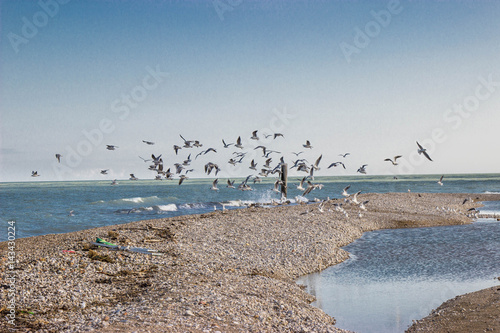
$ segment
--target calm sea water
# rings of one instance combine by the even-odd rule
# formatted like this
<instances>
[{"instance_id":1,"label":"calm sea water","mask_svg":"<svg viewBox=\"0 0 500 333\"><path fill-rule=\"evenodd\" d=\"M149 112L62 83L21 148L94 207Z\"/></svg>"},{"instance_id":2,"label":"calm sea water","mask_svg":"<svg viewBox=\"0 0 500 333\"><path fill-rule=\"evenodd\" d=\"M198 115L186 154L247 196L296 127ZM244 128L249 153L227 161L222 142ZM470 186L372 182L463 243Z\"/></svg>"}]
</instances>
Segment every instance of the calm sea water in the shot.
<instances>
[{"instance_id":1,"label":"calm sea water","mask_svg":"<svg viewBox=\"0 0 500 333\"><path fill-rule=\"evenodd\" d=\"M7 221L16 221L18 238L53 233L61 233L140 220L206 212L222 208L221 202L227 203L227 209L242 207L251 202L269 202L273 199L279 199L280 195L272 191L274 179L267 178L262 183L252 184L254 191L242 191L226 188L226 179L220 179L218 192L209 190L213 179L189 179L179 186L176 181L135 180L118 181L118 185L111 186L109 181L40 182L0 183L0 220L3 225L7 225ZM409 189L414 192L469 192L473 193L500 192L500 174L445 175L444 186L440 186L436 183L440 175L401 176L397 181L390 176L317 177L314 183L322 183L326 186L321 190L316 190L307 195L307 199L340 197L341 189L350 184L352 193L360 190L364 192L405 192ZM298 177L289 177L289 188L288 195L292 199L302 193L294 187L299 184ZM0 232L0 242L7 239L7 232ZM235 184L241 183L242 179L238 179Z\"/></svg>"},{"instance_id":2,"label":"calm sea water","mask_svg":"<svg viewBox=\"0 0 500 333\"><path fill-rule=\"evenodd\" d=\"M500 284L496 278L500 276L500 221L484 219L469 225L389 230L380 230L366 233L359 239L345 247L352 256L347 261L318 273L303 277L297 282L306 285L309 293L314 294L317 298L315 305L336 318L338 327L361 333L366 332L404 332L414 320L423 318L445 301L458 295L479 290ZM500 208L497 203L495 209Z\"/></svg>"}]
</instances>

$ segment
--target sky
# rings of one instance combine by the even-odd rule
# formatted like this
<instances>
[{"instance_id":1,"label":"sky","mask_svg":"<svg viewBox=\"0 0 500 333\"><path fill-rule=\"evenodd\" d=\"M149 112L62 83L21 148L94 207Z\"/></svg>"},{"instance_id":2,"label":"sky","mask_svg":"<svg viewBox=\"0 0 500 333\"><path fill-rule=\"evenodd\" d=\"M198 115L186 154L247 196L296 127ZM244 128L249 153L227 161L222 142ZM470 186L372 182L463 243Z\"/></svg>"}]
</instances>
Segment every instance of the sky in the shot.
<instances>
[{"instance_id":1,"label":"sky","mask_svg":"<svg viewBox=\"0 0 500 333\"><path fill-rule=\"evenodd\" d=\"M361 165L366 164L368 175L479 173L500 173L498 130L500 125L500 1L261 1L235 0L187 1L1 0L0 8L0 182L129 178L130 172L143 179L152 179L155 175L140 158L161 154L167 167L182 161L192 154L191 177L203 177L203 164L210 161L221 165L221 177L247 176L253 172L247 168L253 158L261 167L265 160L254 147L261 145L280 152L271 155L274 165L282 155L290 166L296 158L291 152L300 152L310 165L322 154L319 176L354 175ZM180 135L189 140L199 140L204 147L180 150L176 156L172 145L184 145ZM249 152L240 165L232 166L227 162L234 151ZM221 139L233 144L240 135L245 149L223 148ZM416 140L423 145L433 160L429 161L417 153ZM402 154L397 167L383 159ZM194 159L195 155L210 146L218 150ZM285 138L265 139L264 134L282 133ZM344 161L346 169L327 166L336 161ZM253 130L258 130L259 140L250 140ZM302 147L307 139L312 143L312 150ZM106 144L119 146L115 151L106 150ZM109 175L100 175L101 169L109 169ZM55 157L56 152L62 155L60 164ZM41 177L30 177L35 169ZM347 152L352 154L344 158L338 155ZM147 146L142 140L156 142Z\"/></svg>"}]
</instances>

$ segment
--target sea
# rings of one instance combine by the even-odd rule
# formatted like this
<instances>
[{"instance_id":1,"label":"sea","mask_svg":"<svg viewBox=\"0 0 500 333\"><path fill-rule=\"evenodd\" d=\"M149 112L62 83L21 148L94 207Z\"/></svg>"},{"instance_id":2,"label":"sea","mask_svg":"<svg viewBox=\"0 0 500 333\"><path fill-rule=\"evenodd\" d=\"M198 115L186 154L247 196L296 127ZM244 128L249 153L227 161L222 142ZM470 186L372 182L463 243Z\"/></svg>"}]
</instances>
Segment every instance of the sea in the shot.
<instances>
[{"instance_id":1,"label":"sea","mask_svg":"<svg viewBox=\"0 0 500 333\"><path fill-rule=\"evenodd\" d=\"M308 291L316 296L317 301L312 303L337 319L337 326L358 332L403 332L414 320L422 318L441 303L457 295L499 284L495 278L500 276L500 223L493 219L481 219L470 225L373 231L366 233L359 239L345 247L351 257L345 262L318 273L302 277L297 282L306 285ZM224 209L239 209L258 203L273 209L270 203L281 199L281 194L273 191L275 179L268 178L259 183L247 182L253 190L245 191L226 187L226 179L219 179L219 191L210 190L213 179L187 179L179 186L177 181L160 180L118 180L114 186L111 181L6 182L0 184L0 221L3 229L0 233L0 241L8 240L8 227L15 224L16 238L68 232L135 221L209 212ZM301 177L288 177L288 199L295 205L299 200L312 202L316 199L340 198L343 187L350 185L350 194L358 191L379 193L396 192L443 193L500 193L500 174L456 174L444 176L442 187L437 182L442 175L378 176L315 177L313 183L324 185L322 189L316 189L304 197L296 187ZM480 212L500 215L500 202L487 202ZM236 179L235 186L239 185L245 179Z\"/></svg>"},{"instance_id":2,"label":"sea","mask_svg":"<svg viewBox=\"0 0 500 333\"><path fill-rule=\"evenodd\" d=\"M281 199L281 194L273 191L275 179L268 177L258 184L249 179L252 190L244 191L227 187L226 179L219 179L219 191L210 190L213 179L187 179L180 186L176 180L118 180L114 186L110 180L104 181L5 182L0 184L0 221L5 227L10 220L16 223L16 237L20 238L55 233L63 233L103 226L119 224L135 221L209 212L218 209L236 209L245 207L253 203L267 204ZM291 202L341 197L341 190L349 184L351 193L359 191L380 193L409 191L431 193L443 192L460 193L500 193L500 174L464 174L462 175L445 175L442 187L437 182L441 175L428 175L398 176L398 180L391 176L360 176L316 177L313 183L325 185L322 189L317 189L302 198L302 192L296 189L301 177L288 177L288 197ZM0 241L7 241L7 232L0 232ZM245 179L236 179L236 188Z\"/></svg>"}]
</instances>

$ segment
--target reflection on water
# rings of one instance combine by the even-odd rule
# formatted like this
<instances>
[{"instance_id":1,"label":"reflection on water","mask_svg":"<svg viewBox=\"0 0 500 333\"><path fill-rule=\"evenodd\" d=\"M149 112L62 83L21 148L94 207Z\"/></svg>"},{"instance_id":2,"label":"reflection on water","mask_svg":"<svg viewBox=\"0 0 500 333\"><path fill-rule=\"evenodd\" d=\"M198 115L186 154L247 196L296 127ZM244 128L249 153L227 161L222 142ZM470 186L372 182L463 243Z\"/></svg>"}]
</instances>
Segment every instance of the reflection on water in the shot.
<instances>
[{"instance_id":1,"label":"reflection on water","mask_svg":"<svg viewBox=\"0 0 500 333\"><path fill-rule=\"evenodd\" d=\"M482 289L499 284L495 278L500 276L500 223L489 220L481 220L471 225L389 230L382 230L366 233L358 240L343 248L351 253L351 258L343 263L329 268L320 273L306 276L299 279L298 284L306 284L308 292L316 296L317 300L313 305L320 307L327 313L336 318L338 327L359 332L404 332L414 319L420 319L445 301L458 295Z\"/></svg>"}]
</instances>

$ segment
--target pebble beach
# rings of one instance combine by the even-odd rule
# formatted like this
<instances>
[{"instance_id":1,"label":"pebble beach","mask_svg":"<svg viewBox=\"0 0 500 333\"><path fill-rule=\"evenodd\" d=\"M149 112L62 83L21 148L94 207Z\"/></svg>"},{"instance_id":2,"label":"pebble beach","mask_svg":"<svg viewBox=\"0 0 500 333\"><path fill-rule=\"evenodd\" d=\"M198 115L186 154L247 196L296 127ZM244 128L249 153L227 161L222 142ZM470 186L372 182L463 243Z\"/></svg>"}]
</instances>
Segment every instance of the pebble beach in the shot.
<instances>
[{"instance_id":1,"label":"pebble beach","mask_svg":"<svg viewBox=\"0 0 500 333\"><path fill-rule=\"evenodd\" d=\"M17 239L15 243L15 325L6 316L10 311L5 307L1 308L0 330L7 332L81 332L85 331L116 332L348 332L335 327L335 319L311 304L315 298L294 281L299 277L345 261L350 255L340 248L361 237L364 232L380 229L433 226L472 223L473 219L467 215L470 208L481 207L481 201L500 200L500 194L454 194L398 193L376 194L367 193L358 195L359 201L370 201L360 217L358 205L344 204L345 214L334 208L344 200L336 199L326 201L320 211L318 203L301 205L253 206L247 208L135 222L68 233ZM158 256L100 247L92 244L98 237L118 245L154 249ZM7 241L0 244L2 278L6 273ZM434 326L419 327L417 322L412 331L440 331ZM8 284L3 277L2 299L7 299Z\"/></svg>"}]
</instances>

